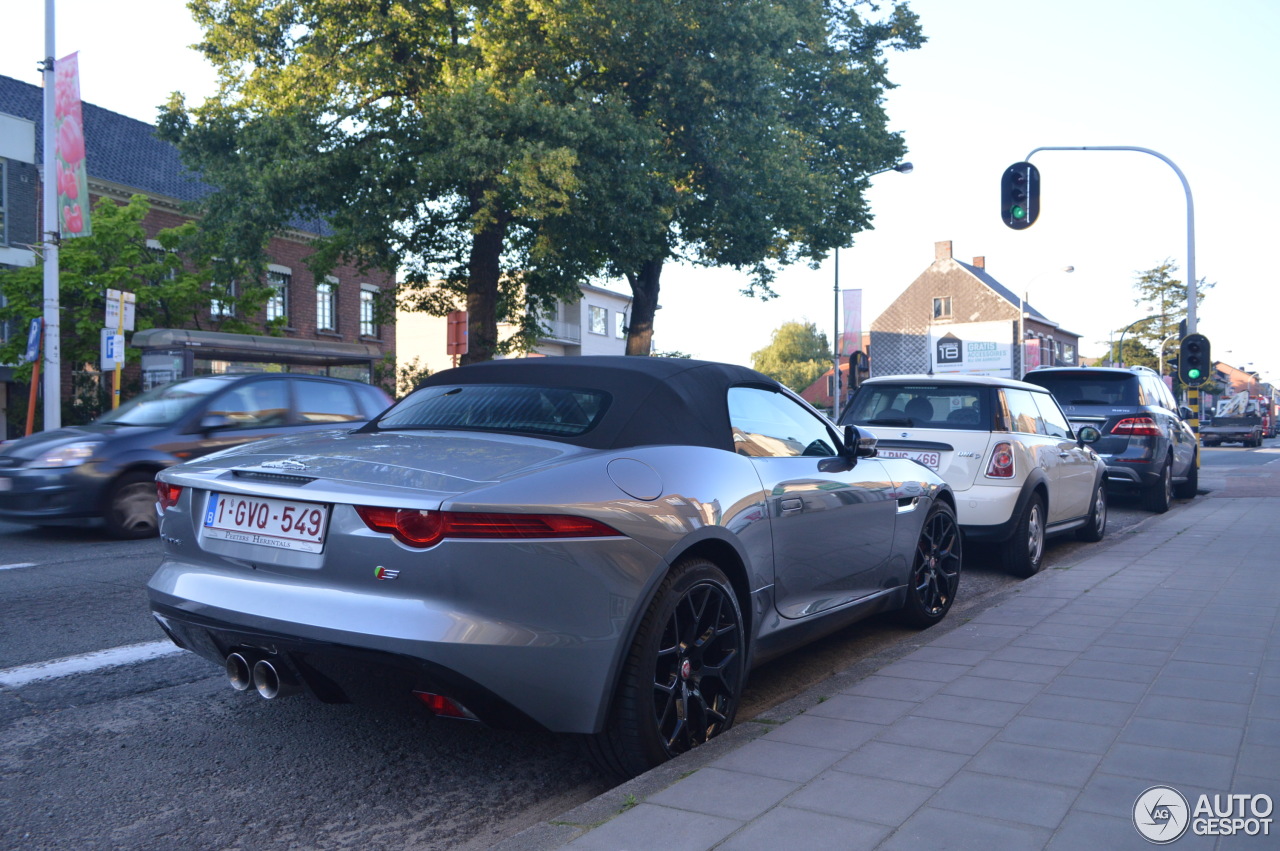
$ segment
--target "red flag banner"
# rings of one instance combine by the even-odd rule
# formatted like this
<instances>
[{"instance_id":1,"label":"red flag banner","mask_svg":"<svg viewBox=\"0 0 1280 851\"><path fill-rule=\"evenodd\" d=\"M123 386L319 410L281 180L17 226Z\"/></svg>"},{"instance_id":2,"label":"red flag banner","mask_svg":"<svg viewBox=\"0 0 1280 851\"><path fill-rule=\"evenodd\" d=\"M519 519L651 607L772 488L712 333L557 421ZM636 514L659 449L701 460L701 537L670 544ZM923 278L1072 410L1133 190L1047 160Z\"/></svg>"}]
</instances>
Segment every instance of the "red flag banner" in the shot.
<instances>
[{"instance_id":1,"label":"red flag banner","mask_svg":"<svg viewBox=\"0 0 1280 851\"><path fill-rule=\"evenodd\" d=\"M85 142L78 72L78 52L56 61L55 67L55 161L47 171L46 179L55 179L57 187L57 203L60 231L63 237L91 235L87 178L85 162Z\"/></svg>"}]
</instances>

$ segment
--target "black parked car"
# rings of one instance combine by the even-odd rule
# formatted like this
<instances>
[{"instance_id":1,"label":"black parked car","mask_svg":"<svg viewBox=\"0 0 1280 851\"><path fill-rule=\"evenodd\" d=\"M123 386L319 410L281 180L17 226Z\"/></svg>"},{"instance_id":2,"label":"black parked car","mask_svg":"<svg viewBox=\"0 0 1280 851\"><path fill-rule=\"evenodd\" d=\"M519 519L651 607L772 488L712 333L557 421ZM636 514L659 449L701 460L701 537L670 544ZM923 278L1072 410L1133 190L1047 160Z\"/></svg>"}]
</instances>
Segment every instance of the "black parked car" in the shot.
<instances>
[{"instance_id":1,"label":"black parked car","mask_svg":"<svg viewBox=\"0 0 1280 851\"><path fill-rule=\"evenodd\" d=\"M263 438L359 426L388 407L392 401L380 388L353 381L312 375L261 373L248 375L212 375L185 379L147 391L88 425L68 427L37 434L0 446L0 520L31 525L60 525L101 518L110 534L120 538L142 538L157 534L155 476L158 471L176 463Z\"/></svg>"},{"instance_id":2,"label":"black parked car","mask_svg":"<svg viewBox=\"0 0 1280 851\"><path fill-rule=\"evenodd\" d=\"M1092 447L1106 460L1108 483L1140 489L1145 509L1159 513L1168 511L1172 497L1194 498L1198 484L1198 439L1186 421L1191 418L1191 409L1178 406L1169 388L1155 371L1145 367L1118 368L1062 367L1035 369L1023 378L1050 391L1075 427L1092 424L1102 432L1102 438Z\"/></svg>"}]
</instances>

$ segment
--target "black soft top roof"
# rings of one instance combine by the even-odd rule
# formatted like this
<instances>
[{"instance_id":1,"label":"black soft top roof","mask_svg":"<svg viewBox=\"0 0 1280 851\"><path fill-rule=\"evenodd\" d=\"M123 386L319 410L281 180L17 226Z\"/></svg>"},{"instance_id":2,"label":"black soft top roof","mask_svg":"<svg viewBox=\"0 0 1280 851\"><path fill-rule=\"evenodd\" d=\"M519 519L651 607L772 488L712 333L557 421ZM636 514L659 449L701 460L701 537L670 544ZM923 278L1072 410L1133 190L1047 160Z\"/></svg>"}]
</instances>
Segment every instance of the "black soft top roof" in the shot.
<instances>
[{"instance_id":1,"label":"black soft top roof","mask_svg":"<svg viewBox=\"0 0 1280 851\"><path fill-rule=\"evenodd\" d=\"M580 435L547 438L601 450L660 444L704 446L734 451L727 407L727 389L732 386L751 385L779 391L782 385L762 374L742 366L687 359L615 356L586 356L494 360L441 371L420 382L419 387L464 384L538 385L604 391L612 400L599 424Z\"/></svg>"}]
</instances>

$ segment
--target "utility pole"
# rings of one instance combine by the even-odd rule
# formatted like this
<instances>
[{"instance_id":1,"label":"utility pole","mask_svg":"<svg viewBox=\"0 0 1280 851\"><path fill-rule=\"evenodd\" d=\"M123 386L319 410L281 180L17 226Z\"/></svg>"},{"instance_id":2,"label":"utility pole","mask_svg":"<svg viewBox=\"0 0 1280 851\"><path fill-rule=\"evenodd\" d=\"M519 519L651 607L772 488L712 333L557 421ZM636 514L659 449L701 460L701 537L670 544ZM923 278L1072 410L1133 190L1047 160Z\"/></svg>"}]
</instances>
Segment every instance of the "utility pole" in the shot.
<instances>
[{"instance_id":1,"label":"utility pole","mask_svg":"<svg viewBox=\"0 0 1280 851\"><path fill-rule=\"evenodd\" d=\"M55 124L55 0L45 0L45 57L42 63L43 83L42 206L42 233L44 238L43 269L43 328L44 362L43 391L44 431L61 427L60 409L61 398L59 280L59 240L54 128Z\"/></svg>"}]
</instances>

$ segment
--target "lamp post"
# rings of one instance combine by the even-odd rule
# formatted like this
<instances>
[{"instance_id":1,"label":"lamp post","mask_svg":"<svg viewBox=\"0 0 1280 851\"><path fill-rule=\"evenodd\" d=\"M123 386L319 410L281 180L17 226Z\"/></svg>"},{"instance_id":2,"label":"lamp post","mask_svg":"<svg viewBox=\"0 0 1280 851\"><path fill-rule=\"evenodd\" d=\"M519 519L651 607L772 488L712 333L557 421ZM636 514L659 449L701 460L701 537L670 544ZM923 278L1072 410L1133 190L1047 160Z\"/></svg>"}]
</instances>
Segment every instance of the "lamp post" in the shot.
<instances>
[{"instance_id":1,"label":"lamp post","mask_svg":"<svg viewBox=\"0 0 1280 851\"><path fill-rule=\"evenodd\" d=\"M1119 359L1119 367L1124 368L1123 345L1124 337L1128 330L1142 323L1157 319L1162 319L1167 318L1165 314L1160 314L1144 317L1126 326L1122 331L1120 338L1119 350L1115 354Z\"/></svg>"},{"instance_id":2,"label":"lamp post","mask_svg":"<svg viewBox=\"0 0 1280 851\"><path fill-rule=\"evenodd\" d=\"M1164 355L1165 347L1170 340L1179 340L1179 335L1175 334L1165 338L1160 344L1159 353L1159 372L1162 377L1163 374L1165 360Z\"/></svg>"},{"instance_id":3,"label":"lamp post","mask_svg":"<svg viewBox=\"0 0 1280 851\"><path fill-rule=\"evenodd\" d=\"M839 366L840 362L840 294L839 271L839 250L837 246L834 250L833 313L833 342L832 413L833 418L839 415L841 391ZM893 171L906 175L913 171L913 163L904 161L894 166L877 171L867 175L868 179L877 175ZM850 385L852 382L852 362L851 364ZM855 330L860 332L860 328Z\"/></svg>"},{"instance_id":4,"label":"lamp post","mask_svg":"<svg viewBox=\"0 0 1280 851\"><path fill-rule=\"evenodd\" d=\"M1026 373L1025 354L1025 320L1026 316L1025 309L1026 300L1031 285L1040 278L1055 271L1060 271L1064 273L1073 273L1075 269L1074 265L1067 265L1056 270L1047 270L1036 275L1026 284L1023 294L1019 297L1019 308L1017 342L1018 352L1018 364L1023 377Z\"/></svg>"}]
</instances>

